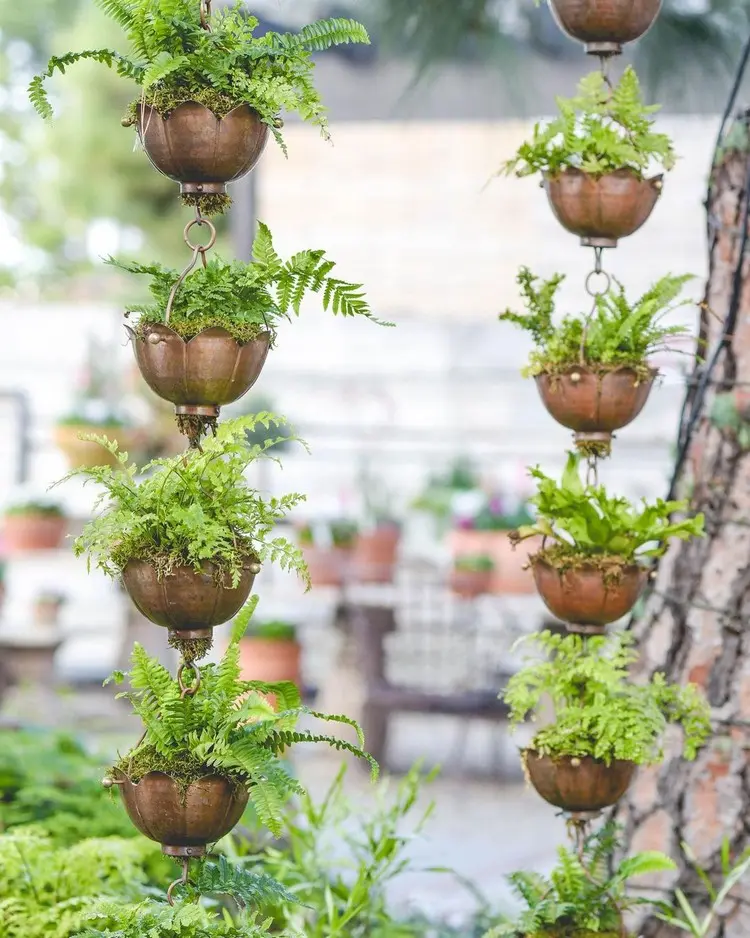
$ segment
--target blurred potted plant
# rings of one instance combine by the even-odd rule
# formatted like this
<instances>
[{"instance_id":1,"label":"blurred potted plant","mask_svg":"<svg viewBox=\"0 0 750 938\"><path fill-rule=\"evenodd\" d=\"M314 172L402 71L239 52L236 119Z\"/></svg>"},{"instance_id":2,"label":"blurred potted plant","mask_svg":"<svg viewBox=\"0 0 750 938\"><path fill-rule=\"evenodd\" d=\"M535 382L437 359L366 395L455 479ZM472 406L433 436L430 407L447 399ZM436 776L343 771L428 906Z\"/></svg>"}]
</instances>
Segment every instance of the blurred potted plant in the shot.
<instances>
[{"instance_id":1,"label":"blurred potted plant","mask_svg":"<svg viewBox=\"0 0 750 938\"><path fill-rule=\"evenodd\" d=\"M239 644L241 676L243 680L276 683L282 681L292 681L299 687L301 683L301 647L297 639L297 626L285 620L261 621L251 621Z\"/></svg>"},{"instance_id":2,"label":"blurred potted plant","mask_svg":"<svg viewBox=\"0 0 750 938\"><path fill-rule=\"evenodd\" d=\"M66 601L66 597L61 594L49 591L51 592L42 592L37 595L34 602L34 625L44 628L55 628L58 624L61 610Z\"/></svg>"},{"instance_id":3,"label":"blurred potted plant","mask_svg":"<svg viewBox=\"0 0 750 938\"><path fill-rule=\"evenodd\" d=\"M509 533L520 527L534 523L525 502L519 499L512 502L497 495L488 496L480 490L473 493L468 497L457 499L455 505L454 528L449 537L450 546L454 558L488 556L493 560L494 566L491 579L491 592L498 594L526 594L535 592L533 576L529 570L524 569L526 562L523 554L514 552Z\"/></svg>"},{"instance_id":4,"label":"blurred potted plant","mask_svg":"<svg viewBox=\"0 0 750 938\"><path fill-rule=\"evenodd\" d=\"M459 457L446 473L432 476L428 481L422 493L414 501L411 506L413 510L431 515L435 521L437 532L441 536L450 528L454 501L457 494L476 491L480 486L480 481L475 469L469 460Z\"/></svg>"},{"instance_id":5,"label":"blurred potted plant","mask_svg":"<svg viewBox=\"0 0 750 938\"><path fill-rule=\"evenodd\" d=\"M363 530L359 531L355 539L351 561L352 578L356 581L370 583L390 583L393 579L398 549L401 537L401 523L396 519L390 506L390 496L381 480L375 478L366 470L361 477L364 505L368 521Z\"/></svg>"},{"instance_id":6,"label":"blurred potted plant","mask_svg":"<svg viewBox=\"0 0 750 938\"><path fill-rule=\"evenodd\" d=\"M329 522L307 524L298 530L298 540L310 573L310 579L313 586L341 587L348 577L353 549L358 532L358 525L350 520L343 519Z\"/></svg>"},{"instance_id":7,"label":"blurred potted plant","mask_svg":"<svg viewBox=\"0 0 750 938\"><path fill-rule=\"evenodd\" d=\"M455 558L450 580L450 585L453 592L463 598L472 599L490 592L495 563L491 556L484 554L477 555L465 555Z\"/></svg>"},{"instance_id":8,"label":"blurred potted plant","mask_svg":"<svg viewBox=\"0 0 750 938\"><path fill-rule=\"evenodd\" d=\"M4 547L7 554L39 550L51 550L59 547L65 534L66 526L65 514L59 504L43 500L30 500L12 505L5 511L3 530Z\"/></svg>"}]
</instances>

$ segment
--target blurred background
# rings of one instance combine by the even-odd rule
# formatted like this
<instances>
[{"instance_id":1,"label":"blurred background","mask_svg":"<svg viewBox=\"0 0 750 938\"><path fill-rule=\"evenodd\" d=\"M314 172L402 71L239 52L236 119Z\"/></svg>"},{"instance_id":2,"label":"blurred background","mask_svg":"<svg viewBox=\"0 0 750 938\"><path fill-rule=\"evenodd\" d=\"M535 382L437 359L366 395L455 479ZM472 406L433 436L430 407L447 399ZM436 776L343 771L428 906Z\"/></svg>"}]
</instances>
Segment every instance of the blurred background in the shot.
<instances>
[{"instance_id":1,"label":"blurred background","mask_svg":"<svg viewBox=\"0 0 750 938\"><path fill-rule=\"evenodd\" d=\"M270 144L258 170L233 187L234 207L220 231L219 253L248 259L257 218L271 225L280 254L321 247L337 261L342 278L364 283L374 312L398 328L339 320L309 305L298 320L285 326L255 391L226 413L268 408L287 416L312 451L286 446L283 467L260 466L255 483L264 490L308 494L289 531L306 548L315 587L308 595L285 574L265 569L257 581L261 617L297 648L288 661L316 706L366 719L370 689L384 680L394 692L372 727L377 754L388 768L403 772L418 758L445 768L434 790L439 805L424 859L451 862L495 898L501 894L500 874L518 866L543 866L554 856L553 811L526 792L496 694L519 661L513 642L546 622L520 553L511 553L506 532L524 521L528 465L560 471L570 439L544 412L533 384L519 375L530 346L496 314L518 304L515 275L522 264L539 274L567 273L561 298L565 313L580 310L592 257L555 223L536 181L492 178L538 121L594 66L532 0L365 0L335 3L312 0L260 0L250 6L266 29L295 28L319 16L352 15L370 27L374 44L320 54L316 81L331 112L333 144L293 121L285 129L290 158ZM25 100L28 81L53 51L117 46L118 36L89 0L0 0L0 506L3 510L0 711L7 722L63 726L113 743L137 732L100 680L124 662L135 638L172 661L162 631L140 619L119 588L72 556L69 540L92 514L96 493L73 481L49 491L70 467L92 457L75 443L81 428L105 429L140 459L180 450L170 407L152 396L139 378L123 325L124 302L142 298L100 259L109 254L182 266L187 259L181 232L191 213L179 205L174 184L155 173L119 120L132 94L126 83L97 65L80 64L53 86L57 120L45 127ZM715 139L750 14L745 0L667 0L661 20L631 53L651 99L663 102L658 128L672 135L679 158L649 225L605 257L605 266L637 296L664 273L694 273L692 296L701 299L706 269L704 195ZM672 469L673 445L691 349L691 342L659 360L663 378L640 419L620 434L602 480L633 499L664 495ZM466 554L487 559L486 576L476 588L456 585L454 559ZM424 885L426 900L453 912L472 898ZM330 768L311 761L299 770L314 790L330 777ZM404 889L404 901L420 896L419 877ZM686 306L679 313L692 329L698 311ZM521 845L512 824L526 823ZM500 830L512 847L497 848Z\"/></svg>"}]
</instances>

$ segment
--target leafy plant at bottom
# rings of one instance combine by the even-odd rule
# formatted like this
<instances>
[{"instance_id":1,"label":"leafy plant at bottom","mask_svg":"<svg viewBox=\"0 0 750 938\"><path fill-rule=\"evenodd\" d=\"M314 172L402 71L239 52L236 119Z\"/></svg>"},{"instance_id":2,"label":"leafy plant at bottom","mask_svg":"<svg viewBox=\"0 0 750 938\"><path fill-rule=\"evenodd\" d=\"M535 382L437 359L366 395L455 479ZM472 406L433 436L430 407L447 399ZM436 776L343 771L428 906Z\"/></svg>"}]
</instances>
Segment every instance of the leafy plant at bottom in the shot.
<instances>
[{"instance_id":1,"label":"leafy plant at bottom","mask_svg":"<svg viewBox=\"0 0 750 938\"><path fill-rule=\"evenodd\" d=\"M624 287L616 280L608 291L595 297L593 311L589 317L565 315L557 325L554 321L556 296L565 276L557 274L548 280L543 280L524 267L519 270L517 281L527 313L520 314L507 310L499 316L500 321L512 323L530 334L535 344L524 374L530 376L561 373L576 365L584 365L595 370L604 371L625 367L633 369L646 381L653 374L648 363L649 356L666 347L670 337L687 336L689 331L685 327L665 324L663 320L681 306L691 304L690 300L676 302L685 284L693 279L691 275L677 276L667 275L659 280L642 296L633 302L627 299Z\"/></svg>"},{"instance_id":2,"label":"leafy plant at bottom","mask_svg":"<svg viewBox=\"0 0 750 938\"><path fill-rule=\"evenodd\" d=\"M194 696L182 695L179 683L155 658L150 657L140 645L135 645L130 673L115 672L113 679L119 684L127 677L133 690L118 695L128 699L145 726L145 735L135 748L120 759L116 766L135 782L151 771L163 771L185 786L207 774L220 773L246 789L262 823L277 836L282 835L286 801L292 793L304 792L279 758L282 751L297 743L322 743L368 761L375 777L378 764L363 750L364 741L358 724L346 716L317 713L301 705L298 688L291 682L272 684L240 680L239 645L258 602L255 596L235 619L230 642L221 662L201 667L201 683ZM336 737L297 727L301 716L348 725L357 729L359 747ZM275 710L265 695L274 695L279 709Z\"/></svg>"},{"instance_id":3,"label":"leafy plant at bottom","mask_svg":"<svg viewBox=\"0 0 750 938\"><path fill-rule=\"evenodd\" d=\"M536 123L531 140L523 143L514 157L503 165L501 172L508 175L515 174L522 177L540 172L556 175L567 169L577 169L596 176L627 168L641 178L653 163L661 164L668 171L675 165L675 154L669 136L654 131L654 115L660 107L645 105L637 74L632 67L627 67L616 87L611 87L599 69L580 80L577 95L569 99L556 97L560 115L551 121Z\"/></svg>"},{"instance_id":4,"label":"leafy plant at bottom","mask_svg":"<svg viewBox=\"0 0 750 938\"><path fill-rule=\"evenodd\" d=\"M267 332L275 343L279 323L300 315L302 300L309 294L320 294L323 308L343 317L365 317L381 325L392 325L376 318L369 307L361 284L353 284L332 276L336 266L320 249L300 251L286 262L275 251L271 230L261 222L253 247L254 260L249 263L235 261L228 263L213 257L204 267L200 266L183 281L175 295L168 325L187 341L207 328L224 327L238 342L246 343ZM149 288L155 302L144 305L130 305L128 315L137 314L136 334L144 339L153 324L163 324L171 291L181 275L179 271L154 264L122 263L110 258L107 263L127 272L151 277Z\"/></svg>"},{"instance_id":5,"label":"leafy plant at bottom","mask_svg":"<svg viewBox=\"0 0 750 938\"><path fill-rule=\"evenodd\" d=\"M118 466L76 469L65 478L80 476L105 488L96 505L106 502L73 545L76 556L84 555L108 576L118 577L131 558L151 562L160 577L169 574L176 566L187 565L199 571L209 561L236 586L245 566L253 560L276 562L282 569L295 571L309 585L308 572L300 551L282 537L271 538L274 525L305 498L299 493L265 499L247 484L246 471L253 462L267 455L276 441L271 437L261 445L250 445L245 432L259 424L266 426L283 424L283 419L266 412L223 422L214 437L204 440L202 449L151 462L142 470L128 463L128 453L120 453L116 444L103 437L90 437L118 456Z\"/></svg>"},{"instance_id":6,"label":"leafy plant at bottom","mask_svg":"<svg viewBox=\"0 0 750 938\"><path fill-rule=\"evenodd\" d=\"M582 455L570 452L560 483L547 476L538 466L529 471L537 483L537 494L530 500L538 513L535 523L521 528L513 535L516 542L538 535L553 539L553 545L535 555L561 568L589 562L619 565L630 564L663 554L671 538L686 539L703 535L704 514L676 521L671 520L674 514L685 512L688 506L687 501L666 501L659 499L650 504L645 501L639 511L624 497L609 495L604 485L583 484L579 470Z\"/></svg>"},{"instance_id":7,"label":"leafy plant at bottom","mask_svg":"<svg viewBox=\"0 0 750 938\"><path fill-rule=\"evenodd\" d=\"M250 915L237 923L228 914L221 917L198 905L190 904L179 905L173 908L165 903L152 901L132 905L105 900L91 907L85 920L85 927L70 938L227 938L264 938L269 935L268 924L255 915Z\"/></svg>"},{"instance_id":8,"label":"leafy plant at bottom","mask_svg":"<svg viewBox=\"0 0 750 938\"><path fill-rule=\"evenodd\" d=\"M131 105L130 114L133 119L141 102L152 106L164 117L180 104L191 100L209 107L220 118L236 107L246 104L255 110L284 147L279 118L283 111L297 112L301 118L320 127L324 137L328 137L325 109L312 80L314 65L312 54L338 44L370 42L364 26L350 19L338 18L318 21L294 33L255 35L259 23L256 17L247 14L241 1L213 13L210 32L202 27L200 4L194 0L95 0L98 7L124 29L130 48L129 56L107 49L70 52L51 58L46 71L32 80L28 96L39 114L47 119L53 115L45 87L46 80L81 60L90 59L105 65L142 88L140 98Z\"/></svg>"},{"instance_id":9,"label":"leafy plant at bottom","mask_svg":"<svg viewBox=\"0 0 750 938\"><path fill-rule=\"evenodd\" d=\"M676 864L668 857L658 852L644 852L625 859L611 871L617 842L617 828L610 822L585 838L581 855L562 847L558 848L558 862L548 878L533 872L515 872L507 878L525 907L515 921L504 923L488 932L485 938L529 938L533 936L546 935L558 937L590 934L623 935L622 913L636 905L648 902L643 897L627 895L626 888L630 880L639 875L674 869Z\"/></svg>"},{"instance_id":10,"label":"leafy plant at bottom","mask_svg":"<svg viewBox=\"0 0 750 938\"><path fill-rule=\"evenodd\" d=\"M247 846L232 836L221 843L233 862L266 872L284 883L299 900L298 906L280 905L274 912L275 923L311 938L425 938L439 933L436 923L421 921L416 917L405 921L395 918L387 904L387 887L396 878L416 869L408 855L409 845L422 831L432 812L432 804L416 817L415 824L408 823L417 806L422 779L419 766L415 766L400 783L393 794L385 785L378 796L377 807L353 827L349 820L362 817L362 808L351 804L344 794L345 767L341 769L322 801L318 805L308 796L303 796L298 807L289 810L285 824L286 842L282 845L268 845L261 853L246 853ZM437 873L451 873L439 867L430 871Z\"/></svg>"},{"instance_id":11,"label":"leafy plant at bottom","mask_svg":"<svg viewBox=\"0 0 750 938\"><path fill-rule=\"evenodd\" d=\"M548 699L552 702L554 720L537 732L527 750L553 757L593 757L609 763L613 760L627 760L640 765L658 762L663 756L662 741L668 724L679 724L683 730L683 756L691 760L711 734L710 707L695 684L677 685L668 684L663 674L657 673L646 683L631 683L629 669L638 657L633 647L632 633L619 633L610 637L584 637L572 634L562 636L545 631L529 637L528 641L547 656L544 660L533 660L511 678L501 695L510 708L511 725L515 727L530 715L535 716Z\"/></svg>"},{"instance_id":12,"label":"leafy plant at bottom","mask_svg":"<svg viewBox=\"0 0 750 938\"><path fill-rule=\"evenodd\" d=\"M454 563L454 567L456 571L477 572L492 572L495 568L495 561L491 556L482 554L476 555L462 555L455 558Z\"/></svg>"},{"instance_id":13,"label":"leafy plant at bottom","mask_svg":"<svg viewBox=\"0 0 750 938\"><path fill-rule=\"evenodd\" d=\"M714 885L709 875L700 865L688 844L682 843L683 852L694 869L703 885L710 905L701 918L684 891L679 888L675 889L676 906L665 902L657 902L657 917L672 927L687 932L695 938L706 938L711 932L715 922L720 915L722 907L735 888L750 870L750 849L746 849L734 863L731 861L729 840L725 838L721 850L721 868L722 882L718 887Z\"/></svg>"}]
</instances>

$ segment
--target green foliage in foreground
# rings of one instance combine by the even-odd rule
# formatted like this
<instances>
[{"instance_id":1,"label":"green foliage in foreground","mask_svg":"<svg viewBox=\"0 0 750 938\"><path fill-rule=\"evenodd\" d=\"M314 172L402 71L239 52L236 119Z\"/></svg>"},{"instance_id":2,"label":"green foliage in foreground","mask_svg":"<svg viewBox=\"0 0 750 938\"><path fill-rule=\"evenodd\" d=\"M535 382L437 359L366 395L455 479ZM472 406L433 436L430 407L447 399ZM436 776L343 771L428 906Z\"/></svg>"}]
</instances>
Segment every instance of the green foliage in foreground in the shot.
<instances>
[{"instance_id":1,"label":"green foliage in foreground","mask_svg":"<svg viewBox=\"0 0 750 938\"><path fill-rule=\"evenodd\" d=\"M626 498L609 495L604 485L587 485L582 482L579 471L581 454L570 453L560 483L549 477L538 468L531 469L530 474L537 482L537 494L530 500L538 512L535 524L519 528L516 540L538 535L554 539L554 548L539 555L561 567L589 561L615 560L621 563L632 563L646 557L658 556L664 553L671 538L686 539L703 535L704 514L672 522L672 516L687 509L689 503L657 499L652 505L644 501L639 511Z\"/></svg>"},{"instance_id":2,"label":"green foliage in foreground","mask_svg":"<svg viewBox=\"0 0 750 938\"><path fill-rule=\"evenodd\" d=\"M127 56L108 48L69 53L51 58L45 72L32 79L28 95L39 114L47 119L53 115L45 87L46 79L81 60L90 59L117 70L118 74L140 86L144 101L165 115L185 101L196 101L213 109L221 118L235 107L246 104L255 109L283 145L278 123L282 111L297 112L301 118L318 126L328 136L325 109L312 81L314 65L311 54L338 44L370 42L365 28L354 20L339 18L315 22L295 34L270 32L260 38L254 35L259 20L246 14L241 1L213 14L210 33L201 27L199 0L95 0L97 6L123 29L131 49Z\"/></svg>"},{"instance_id":3,"label":"green foliage in foreground","mask_svg":"<svg viewBox=\"0 0 750 938\"><path fill-rule=\"evenodd\" d=\"M200 686L194 696L182 695L179 683L156 658L151 658L139 644L135 646L130 673L113 675L118 684L128 677L132 690L119 695L128 699L145 726L145 735L138 745L121 759L116 766L136 781L149 771L163 771L185 785L212 772L224 774L246 788L261 822L278 837L282 835L285 806L291 794L304 792L278 757L295 743L323 743L341 751L349 752L369 762L375 777L378 766L363 749L364 740L357 724L348 717L314 712L302 706L298 689L292 682L268 684L240 679L239 646L258 600L255 596L235 621L230 642L220 663L202 666ZM296 726L302 716L353 726L357 730L360 746ZM272 693L277 700L277 712L265 696Z\"/></svg>"},{"instance_id":4,"label":"green foliage in foreground","mask_svg":"<svg viewBox=\"0 0 750 938\"><path fill-rule=\"evenodd\" d=\"M581 856L563 847L558 848L558 863L548 877L533 872L515 872L509 878L512 887L525 906L517 918L490 931L485 938L524 938L535 935L573 936L590 933L620 936L622 931L621 913L630 907L648 901L626 894L627 883L636 876L675 869L675 864L669 857L657 852L644 852L625 859L615 866L614 860L618 847L618 829L611 822L586 837Z\"/></svg>"},{"instance_id":5,"label":"green foliage in foreground","mask_svg":"<svg viewBox=\"0 0 750 938\"><path fill-rule=\"evenodd\" d=\"M183 282L176 293L168 325L187 340L210 327L224 327L238 342L245 343L267 332L274 342L280 321L300 315L302 300L309 294L320 294L323 308L343 317L363 316L383 325L393 325L379 320L371 313L360 284L352 284L331 276L336 266L321 250L304 250L285 262L275 250L270 229L261 222L253 247L254 260L248 264L238 261L228 263L213 257L204 268L201 264ZM149 288L155 302L129 306L129 314L138 314L136 331L140 335L146 335L150 324L164 324L169 295L181 272L155 264L121 263L109 258L108 264L131 273L151 277Z\"/></svg>"},{"instance_id":6,"label":"green foliage in foreground","mask_svg":"<svg viewBox=\"0 0 750 938\"><path fill-rule=\"evenodd\" d=\"M646 173L653 161L669 171L675 165L675 156L669 136L654 131L654 115L660 106L646 106L635 69L629 66L616 86L610 87L599 70L586 75L579 84L577 95L569 99L557 97L559 116L552 121L536 124L530 141L523 143L515 156L502 166L501 173L525 176L539 172L555 175L567 169L577 169L596 176L628 168L640 177Z\"/></svg>"},{"instance_id":7,"label":"green foliage in foreground","mask_svg":"<svg viewBox=\"0 0 750 938\"><path fill-rule=\"evenodd\" d=\"M696 685L669 685L662 673L657 673L646 683L630 683L629 668L638 658L631 633L620 633L610 637L584 637L572 634L562 636L543 631L527 639L546 656L544 660L533 659L510 679L502 696L510 708L511 724L516 726L528 717L538 715L545 701L552 700L554 721L537 732L528 748L542 755L557 756L591 756L609 763L613 760L628 760L640 765L656 763L662 758L663 737L669 724L681 725L684 735L683 756L691 760L711 734L710 708Z\"/></svg>"},{"instance_id":8,"label":"green foliage in foreground","mask_svg":"<svg viewBox=\"0 0 750 938\"><path fill-rule=\"evenodd\" d=\"M175 566L188 565L199 571L204 563L211 562L236 585L245 566L254 560L276 562L283 570L295 570L309 586L308 570L299 550L282 537L272 538L272 529L305 497L296 493L265 499L246 483L246 473L251 464L265 456L278 440L272 436L261 445L249 444L245 433L260 424L267 427L284 423L283 419L266 412L222 422L215 436L205 439L201 449L152 462L141 470L128 462L128 453L119 453L117 444L102 437L91 436L119 457L117 467L78 468L68 475L88 479L105 488L96 505L105 507L88 523L74 545L75 556L84 555L110 577L117 578L132 558L152 562L160 576L168 575Z\"/></svg>"},{"instance_id":9,"label":"green foliage in foreground","mask_svg":"<svg viewBox=\"0 0 750 938\"><path fill-rule=\"evenodd\" d=\"M565 315L557 326L553 320L557 293L565 277L559 274L546 281L533 275L526 267L520 269L517 279L527 314L520 314L507 310L499 316L500 321L512 323L530 334L536 344L524 373L528 375L555 374L577 365L585 365L596 370L604 370L619 367L633 368L645 379L649 377L648 357L667 346L669 338L688 334L684 327L664 325L663 320L676 309L691 301L676 302L685 284L693 279L691 275L663 277L633 303L627 299L623 285L615 280L612 288L595 298L593 311L590 317Z\"/></svg>"}]
</instances>

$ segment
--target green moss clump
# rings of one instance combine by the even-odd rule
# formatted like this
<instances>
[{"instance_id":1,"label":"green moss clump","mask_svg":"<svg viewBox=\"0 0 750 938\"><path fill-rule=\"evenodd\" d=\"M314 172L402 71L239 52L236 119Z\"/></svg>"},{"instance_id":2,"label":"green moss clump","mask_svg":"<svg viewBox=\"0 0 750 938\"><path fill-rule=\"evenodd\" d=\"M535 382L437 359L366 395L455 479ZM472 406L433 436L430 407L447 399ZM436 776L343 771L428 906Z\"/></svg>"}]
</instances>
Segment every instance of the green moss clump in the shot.
<instances>
[{"instance_id":1,"label":"green moss clump","mask_svg":"<svg viewBox=\"0 0 750 938\"><path fill-rule=\"evenodd\" d=\"M135 124L139 117L140 108L144 105L150 106L165 118L180 105L189 102L195 102L209 108L219 119L223 118L235 108L247 103L241 98L223 93L210 86L202 86L174 85L167 88L157 84L129 104L124 119L128 124Z\"/></svg>"},{"instance_id":2,"label":"green moss clump","mask_svg":"<svg viewBox=\"0 0 750 938\"><path fill-rule=\"evenodd\" d=\"M230 196L226 193L199 194L201 193L182 193L181 198L182 204L189 207L199 206L201 212L204 217L210 217L224 214L229 209L232 204L232 200Z\"/></svg>"},{"instance_id":3,"label":"green moss clump","mask_svg":"<svg viewBox=\"0 0 750 938\"><path fill-rule=\"evenodd\" d=\"M190 785L204 777L219 774L227 778L239 788L245 786L246 776L240 773L220 772L199 759L188 749L174 752L168 757L161 754L151 745L141 745L132 750L116 762L114 768L127 776L135 784L152 772L164 773L174 780L184 795Z\"/></svg>"},{"instance_id":4,"label":"green moss clump","mask_svg":"<svg viewBox=\"0 0 750 938\"><path fill-rule=\"evenodd\" d=\"M140 313L140 317L134 328L134 333L138 339L145 340L149 334L151 325L167 325L187 342L200 333L210 328L224 328L241 345L247 344L268 332L268 328L263 324L237 320L230 314L217 310L207 310L203 313L191 311L189 316L184 318L175 310L168 323L165 323L163 311L149 310Z\"/></svg>"},{"instance_id":5,"label":"green moss clump","mask_svg":"<svg viewBox=\"0 0 750 938\"><path fill-rule=\"evenodd\" d=\"M169 646L179 652L185 664L189 665L196 661L203 659L209 652L213 646L213 638L183 639L178 633L169 631L168 642Z\"/></svg>"}]
</instances>

